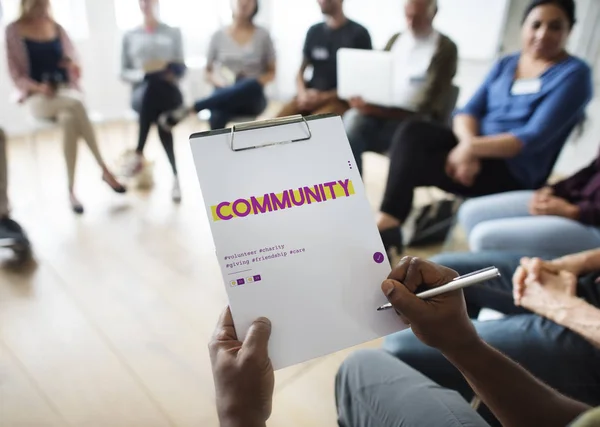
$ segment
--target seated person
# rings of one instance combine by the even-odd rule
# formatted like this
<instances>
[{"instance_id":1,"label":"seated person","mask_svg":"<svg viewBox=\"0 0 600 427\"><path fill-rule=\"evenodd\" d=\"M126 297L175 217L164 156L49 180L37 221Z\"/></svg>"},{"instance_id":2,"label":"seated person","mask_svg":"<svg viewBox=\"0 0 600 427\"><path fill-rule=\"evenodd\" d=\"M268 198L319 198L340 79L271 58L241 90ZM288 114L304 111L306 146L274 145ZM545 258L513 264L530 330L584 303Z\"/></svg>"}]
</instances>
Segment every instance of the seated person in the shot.
<instances>
[{"instance_id":1,"label":"seated person","mask_svg":"<svg viewBox=\"0 0 600 427\"><path fill-rule=\"evenodd\" d=\"M401 226L411 211L414 189L421 186L435 186L447 192L467 197L474 197L516 190L537 189L544 185L563 146L572 130L584 115L586 106L592 97L593 87L590 67L581 60L568 54L565 48L568 37L575 22L575 0L532 0L525 13L522 33L523 51L500 59L467 105L454 118L453 130L437 123L414 120L407 123L395 134L390 155L391 162L386 189L378 220L378 226L387 249L402 249Z\"/></svg>"},{"instance_id":2,"label":"seated person","mask_svg":"<svg viewBox=\"0 0 600 427\"><path fill-rule=\"evenodd\" d=\"M471 384L482 400L505 426L555 426L586 427L597 426L600 421L600 408L593 409L587 404L563 395L539 381L530 373L485 343L485 337L480 337L467 316L461 290L423 301L415 296L416 289L422 286L435 287L446 283L456 277L456 272L426 261L406 258L382 285L382 290L394 307L411 326L415 337L436 352ZM489 425L459 394L442 386L382 350L361 350L348 358L340 368L335 383L339 427L386 427L457 426L484 427ZM243 343L238 340L230 311L227 309L222 316L209 346L216 392L217 411L221 427L237 426L264 427L271 413L274 387L274 374L267 350L272 326L267 318L257 319L251 327ZM582 335L600 349L600 311L571 296L570 305L579 307L588 327L580 328ZM543 273L540 280L527 281L520 289L520 301L527 306L534 306L537 297L544 294L553 297L559 297L550 280ZM586 384L599 386L598 374L586 378ZM554 366L554 370L562 370L565 364L561 361ZM568 359L567 363L578 365L578 359ZM600 399L597 389L594 401Z\"/></svg>"},{"instance_id":3,"label":"seated person","mask_svg":"<svg viewBox=\"0 0 600 427\"><path fill-rule=\"evenodd\" d=\"M472 199L463 204L459 212L459 222L468 233L470 251L508 250L514 247L529 253L542 253L558 256L600 247L600 154L597 159L571 177L554 185L545 187L537 191L523 191L506 193Z\"/></svg>"},{"instance_id":4,"label":"seated person","mask_svg":"<svg viewBox=\"0 0 600 427\"><path fill-rule=\"evenodd\" d=\"M208 50L206 71L208 80L216 89L208 98L197 101L192 108L184 107L163 115L160 123L166 130L191 113L196 113L208 109L211 113L209 122L211 129L223 129L235 116L246 115L257 116L265 110L267 103L264 93L264 87L275 79L275 52L273 43L269 33L265 28L255 25L253 21L259 10L258 0L231 0L233 22L229 27L218 30L212 37Z\"/></svg>"},{"instance_id":5,"label":"seated person","mask_svg":"<svg viewBox=\"0 0 600 427\"><path fill-rule=\"evenodd\" d=\"M136 151L126 161L124 175L132 176L140 172L144 164L143 153L152 124L157 124L161 114L175 109L183 104L183 97L177 83L184 70L184 55L181 31L160 22L158 12L159 0L139 0L139 6L143 16L143 25L126 33L123 38L121 69L121 78L132 85L132 109L138 113L139 132ZM158 134L171 166L174 177L172 191L172 200L178 203L181 199L181 195L174 149L173 135L170 129L164 129L158 126Z\"/></svg>"},{"instance_id":6,"label":"seated person","mask_svg":"<svg viewBox=\"0 0 600 427\"><path fill-rule=\"evenodd\" d=\"M401 72L396 76L398 92L402 94L401 107L389 108L367 104L360 98L350 99L351 109L344 116L345 127L354 155L358 170L362 173L362 154L366 151L383 153L389 150L394 134L404 119L415 116L439 122L446 120L448 98L451 94L452 82L457 70L457 47L448 37L436 31L433 26L433 21L437 11L437 0L406 0L405 13L407 32L392 36L385 49L394 53L396 63L402 64Z\"/></svg>"},{"instance_id":7,"label":"seated person","mask_svg":"<svg viewBox=\"0 0 600 427\"><path fill-rule=\"evenodd\" d=\"M325 16L325 22L313 25L308 31L304 43L302 63L297 78L297 96L278 113L278 117L290 116L298 114L307 115L331 113L341 115L349 109L348 103L339 99L337 95L337 51L341 48L372 49L371 37L367 29L361 25L349 19L344 15L343 6L343 0L317 0L322 12ZM310 65L313 69L312 76L309 81L305 83L305 72Z\"/></svg>"},{"instance_id":8,"label":"seated person","mask_svg":"<svg viewBox=\"0 0 600 427\"><path fill-rule=\"evenodd\" d=\"M21 16L6 27L6 51L8 65L11 77L20 94L20 103L25 101L35 119L56 121L63 130L63 149L67 168L69 199L72 211L80 215L85 211L75 192L75 173L79 137L84 139L102 172L101 178L117 193L123 193L127 190L119 183L108 169L99 149L95 133L86 108L81 99L80 84L81 70L78 64L77 54L70 38L62 26L51 17L49 0L21 0Z\"/></svg>"},{"instance_id":9,"label":"seated person","mask_svg":"<svg viewBox=\"0 0 600 427\"><path fill-rule=\"evenodd\" d=\"M550 386L573 398L592 405L600 405L600 336L591 334L600 330L600 284L596 282L600 271L600 249L567 256L549 261L521 257L521 253L509 252L449 253L432 258L432 262L451 268L462 275L494 265L500 270L502 277L482 285L472 286L463 290L469 317L476 320L482 308L490 308L508 315L502 319L482 322L474 321L475 327L483 340L522 366ZM470 400L473 396L473 391L460 374L440 353L421 344L410 331L403 331L385 338L384 349L442 386L458 391L464 398ZM488 409L482 407L480 413L492 424L496 423Z\"/></svg>"}]
</instances>

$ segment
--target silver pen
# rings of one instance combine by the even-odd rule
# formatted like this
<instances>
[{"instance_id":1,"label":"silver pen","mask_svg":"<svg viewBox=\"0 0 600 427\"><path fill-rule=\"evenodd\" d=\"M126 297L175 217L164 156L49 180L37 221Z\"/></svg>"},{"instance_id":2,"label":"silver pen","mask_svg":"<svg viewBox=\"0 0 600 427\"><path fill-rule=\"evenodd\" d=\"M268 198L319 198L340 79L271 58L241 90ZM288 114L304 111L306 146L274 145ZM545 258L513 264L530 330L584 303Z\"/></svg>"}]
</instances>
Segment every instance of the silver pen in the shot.
<instances>
[{"instance_id":1,"label":"silver pen","mask_svg":"<svg viewBox=\"0 0 600 427\"><path fill-rule=\"evenodd\" d=\"M449 292L467 287L500 277L501 275L499 271L496 267L488 267L488 268L457 277L446 285L434 288L416 295L418 298L425 299L440 295ZM377 311L381 311L393 308L390 302L377 308Z\"/></svg>"}]
</instances>

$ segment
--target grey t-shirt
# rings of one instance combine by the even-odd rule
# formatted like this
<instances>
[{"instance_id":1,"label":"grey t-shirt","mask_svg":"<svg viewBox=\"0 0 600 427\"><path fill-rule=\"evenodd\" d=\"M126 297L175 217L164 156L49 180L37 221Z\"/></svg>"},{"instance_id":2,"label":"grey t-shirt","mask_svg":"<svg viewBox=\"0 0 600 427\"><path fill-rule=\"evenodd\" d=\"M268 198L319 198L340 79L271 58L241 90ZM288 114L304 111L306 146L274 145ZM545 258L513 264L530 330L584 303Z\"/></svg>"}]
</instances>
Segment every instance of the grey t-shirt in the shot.
<instances>
[{"instance_id":1,"label":"grey t-shirt","mask_svg":"<svg viewBox=\"0 0 600 427\"><path fill-rule=\"evenodd\" d=\"M124 80L135 84L144 78L144 64L150 61L157 60L172 62L184 63L184 57L182 37L181 31L177 28L161 23L153 31L149 31L143 27L139 27L129 31L124 35L121 56L121 76Z\"/></svg>"},{"instance_id":2,"label":"grey t-shirt","mask_svg":"<svg viewBox=\"0 0 600 427\"><path fill-rule=\"evenodd\" d=\"M269 64L275 60L275 51L271 37L266 29L257 26L251 40L244 45L240 45L229 33L227 28L220 29L212 36L208 50L207 59L207 63L228 68L236 77L241 75L251 78L256 78L263 74L267 71Z\"/></svg>"}]
</instances>

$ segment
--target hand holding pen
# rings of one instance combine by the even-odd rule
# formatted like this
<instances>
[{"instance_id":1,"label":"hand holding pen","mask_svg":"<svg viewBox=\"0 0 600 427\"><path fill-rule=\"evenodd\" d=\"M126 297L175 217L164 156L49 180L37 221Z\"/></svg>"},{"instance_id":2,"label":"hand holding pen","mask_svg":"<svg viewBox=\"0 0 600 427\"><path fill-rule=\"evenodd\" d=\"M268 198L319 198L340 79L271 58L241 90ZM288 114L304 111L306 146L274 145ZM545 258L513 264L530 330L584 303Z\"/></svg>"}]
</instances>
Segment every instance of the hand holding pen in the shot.
<instances>
[{"instance_id":1,"label":"hand holding pen","mask_svg":"<svg viewBox=\"0 0 600 427\"><path fill-rule=\"evenodd\" d=\"M434 297L421 298L415 294L416 290L423 285L433 289L437 289L453 281L459 276L454 270L414 257L405 257L382 284L381 289L391 305L406 324L410 325L416 337L425 344L447 353L465 348L480 340L467 314L466 305L462 292L458 290L442 293ZM482 277L478 274L471 277Z\"/></svg>"}]
</instances>

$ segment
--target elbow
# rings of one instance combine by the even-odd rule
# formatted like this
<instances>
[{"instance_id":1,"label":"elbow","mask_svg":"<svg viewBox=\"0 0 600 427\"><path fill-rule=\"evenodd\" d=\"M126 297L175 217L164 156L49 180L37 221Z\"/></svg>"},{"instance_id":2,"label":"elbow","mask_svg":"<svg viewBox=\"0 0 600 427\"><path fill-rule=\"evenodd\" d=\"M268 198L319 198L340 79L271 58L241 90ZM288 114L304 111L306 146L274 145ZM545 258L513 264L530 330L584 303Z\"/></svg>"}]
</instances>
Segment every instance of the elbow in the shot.
<instances>
[{"instance_id":1,"label":"elbow","mask_svg":"<svg viewBox=\"0 0 600 427\"><path fill-rule=\"evenodd\" d=\"M515 157L521 153L524 149L525 146L523 142L517 138L514 138L514 139L511 144L507 147L507 153L508 157Z\"/></svg>"}]
</instances>

